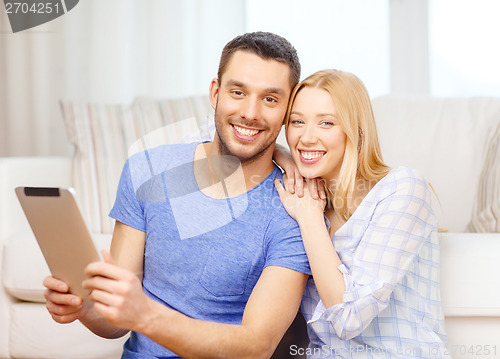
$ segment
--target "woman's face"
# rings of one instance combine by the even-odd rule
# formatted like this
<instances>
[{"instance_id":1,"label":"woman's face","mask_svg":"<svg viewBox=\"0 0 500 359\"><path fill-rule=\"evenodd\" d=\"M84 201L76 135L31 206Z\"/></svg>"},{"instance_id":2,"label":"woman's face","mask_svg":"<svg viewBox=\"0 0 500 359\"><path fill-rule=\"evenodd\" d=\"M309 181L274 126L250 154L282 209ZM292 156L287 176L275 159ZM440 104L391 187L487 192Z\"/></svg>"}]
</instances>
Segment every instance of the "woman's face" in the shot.
<instances>
[{"instance_id":1,"label":"woman's face","mask_svg":"<svg viewBox=\"0 0 500 359\"><path fill-rule=\"evenodd\" d=\"M307 178L320 177L328 181L337 179L343 161L346 143L346 135L339 124L334 104L330 94L325 90L317 88L305 87L299 91L293 104L288 128L286 132L287 141L293 158L303 176Z\"/></svg>"}]
</instances>

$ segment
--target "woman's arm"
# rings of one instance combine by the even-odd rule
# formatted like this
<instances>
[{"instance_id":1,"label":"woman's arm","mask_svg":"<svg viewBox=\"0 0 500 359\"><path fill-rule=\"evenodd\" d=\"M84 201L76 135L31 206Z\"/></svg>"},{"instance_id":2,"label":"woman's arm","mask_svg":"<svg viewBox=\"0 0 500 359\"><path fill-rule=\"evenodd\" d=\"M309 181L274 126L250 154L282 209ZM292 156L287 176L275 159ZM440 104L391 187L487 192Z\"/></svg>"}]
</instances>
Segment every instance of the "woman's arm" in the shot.
<instances>
[{"instance_id":1,"label":"woman's arm","mask_svg":"<svg viewBox=\"0 0 500 359\"><path fill-rule=\"evenodd\" d=\"M342 302L344 293L346 288L343 274L339 269L342 263L334 247L327 228L324 218L317 216L309 218L305 216L297 220L300 228L303 242L309 261L314 280L320 296L326 308L331 307Z\"/></svg>"},{"instance_id":2,"label":"woman's arm","mask_svg":"<svg viewBox=\"0 0 500 359\"><path fill-rule=\"evenodd\" d=\"M389 305L390 297L395 287L408 272L424 243L435 229L434 216L430 202L431 193L424 178L416 176L411 170L403 170L381 198L377 199L375 210L367 220L367 226L357 246L353 251L351 264L348 269L332 255L328 256L327 239L332 243L329 235L325 238L323 228L327 227L313 216L304 215L305 206L300 207L300 214L305 220L297 219L300 225L304 243L317 289L326 309L320 319L331 323L338 337L343 340L350 339L360 334L373 319ZM343 273L344 285L338 290L338 272ZM337 294L344 288L340 302L332 306L338 299ZM288 193L282 199L287 200L292 195ZM289 201L297 207L296 199ZM315 230L315 226L322 228L321 232ZM285 208L289 209L289 205L284 202Z\"/></svg>"},{"instance_id":3,"label":"woman's arm","mask_svg":"<svg viewBox=\"0 0 500 359\"><path fill-rule=\"evenodd\" d=\"M325 200L313 199L307 187L305 189L304 196L300 198L284 188L279 181L274 181L283 204L289 215L298 222L301 232L303 242L309 261L314 280L320 296L326 307L329 307L342 302L343 294L345 290L344 276L338 268L342 263L331 241L325 221L323 212L325 205Z\"/></svg>"}]
</instances>

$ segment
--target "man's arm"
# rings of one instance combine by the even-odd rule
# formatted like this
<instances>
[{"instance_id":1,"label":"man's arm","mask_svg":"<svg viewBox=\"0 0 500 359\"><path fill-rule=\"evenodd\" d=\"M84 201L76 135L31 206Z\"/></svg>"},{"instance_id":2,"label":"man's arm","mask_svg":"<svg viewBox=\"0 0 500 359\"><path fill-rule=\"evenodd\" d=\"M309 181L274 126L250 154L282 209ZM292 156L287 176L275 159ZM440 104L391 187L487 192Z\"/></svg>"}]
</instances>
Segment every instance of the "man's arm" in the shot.
<instances>
[{"instance_id":1,"label":"man's arm","mask_svg":"<svg viewBox=\"0 0 500 359\"><path fill-rule=\"evenodd\" d=\"M130 272L112 264L112 260L108 255L105 263L95 263L88 267L90 274L95 276L85 282L85 286L93 289L92 296L96 301L95 310L117 327L124 328L142 333L163 346L183 357L210 358L261 358L270 357L288 327L296 315L308 275L285 268L272 266L265 268L250 297L245 309L241 325L224 324L193 319L169 308L147 297L143 292L137 277Z\"/></svg>"},{"instance_id":2,"label":"man's arm","mask_svg":"<svg viewBox=\"0 0 500 359\"><path fill-rule=\"evenodd\" d=\"M115 327L105 320L99 313L94 310L92 302L88 301L83 302L81 298L68 292L69 288L66 283L53 277L48 277L44 280L44 284L47 288L45 295L47 309L55 321L62 324L70 323L78 319L88 328L97 335L107 338L117 338L126 334L128 330ZM138 279L142 279L144 249L146 236L144 232L135 229L117 221L115 225L111 247L111 252L117 265L131 271Z\"/></svg>"},{"instance_id":3,"label":"man's arm","mask_svg":"<svg viewBox=\"0 0 500 359\"><path fill-rule=\"evenodd\" d=\"M143 263L146 235L146 233L133 228L116 220L110 251L116 265L131 272L140 283L142 282L143 272ZM127 328L120 328L115 326L100 315L100 313L95 310L93 305L79 320L90 330L97 335L106 338L111 339L120 337L124 335L128 332Z\"/></svg>"}]
</instances>

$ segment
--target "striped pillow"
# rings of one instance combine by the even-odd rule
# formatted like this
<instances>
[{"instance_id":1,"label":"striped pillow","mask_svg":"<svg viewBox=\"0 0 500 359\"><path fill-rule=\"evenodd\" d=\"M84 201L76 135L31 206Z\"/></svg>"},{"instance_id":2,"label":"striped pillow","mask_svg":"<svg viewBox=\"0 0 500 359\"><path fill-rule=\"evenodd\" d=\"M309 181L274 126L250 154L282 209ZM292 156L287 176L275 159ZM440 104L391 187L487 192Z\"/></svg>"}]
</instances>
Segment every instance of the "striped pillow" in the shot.
<instances>
[{"instance_id":1,"label":"striped pillow","mask_svg":"<svg viewBox=\"0 0 500 359\"><path fill-rule=\"evenodd\" d=\"M467 228L467 232L487 232L485 233L495 232L500 233L500 121L495 131L488 144L486 157L480 177L478 189L473 210L472 218Z\"/></svg>"},{"instance_id":2,"label":"striped pillow","mask_svg":"<svg viewBox=\"0 0 500 359\"><path fill-rule=\"evenodd\" d=\"M214 131L212 110L207 96L193 96L184 98L159 100L138 98L130 105L107 105L60 102L69 138L75 149L72 172L73 183L79 204L91 232L96 233L112 233L114 221L107 216L114 202L118 183L122 168L127 158L136 152L162 144L208 140L213 138Z\"/></svg>"}]
</instances>

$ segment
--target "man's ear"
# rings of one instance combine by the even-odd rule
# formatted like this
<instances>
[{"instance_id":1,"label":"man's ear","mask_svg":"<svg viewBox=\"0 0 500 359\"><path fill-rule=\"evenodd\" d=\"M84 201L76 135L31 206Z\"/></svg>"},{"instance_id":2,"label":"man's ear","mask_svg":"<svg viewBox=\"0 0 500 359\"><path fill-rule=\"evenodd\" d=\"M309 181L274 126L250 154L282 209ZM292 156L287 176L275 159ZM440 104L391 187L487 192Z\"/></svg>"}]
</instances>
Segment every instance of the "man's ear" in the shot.
<instances>
[{"instance_id":1,"label":"man's ear","mask_svg":"<svg viewBox=\"0 0 500 359\"><path fill-rule=\"evenodd\" d=\"M209 92L209 96L211 105L214 110L216 109L217 102L218 98L219 88L219 83L218 79L214 78L211 82Z\"/></svg>"}]
</instances>

